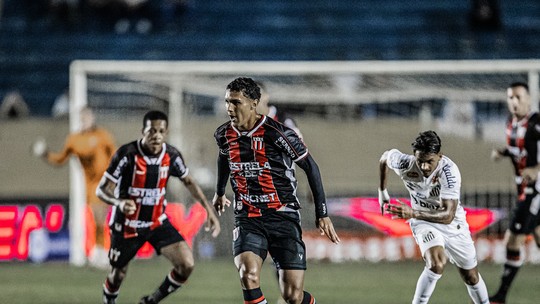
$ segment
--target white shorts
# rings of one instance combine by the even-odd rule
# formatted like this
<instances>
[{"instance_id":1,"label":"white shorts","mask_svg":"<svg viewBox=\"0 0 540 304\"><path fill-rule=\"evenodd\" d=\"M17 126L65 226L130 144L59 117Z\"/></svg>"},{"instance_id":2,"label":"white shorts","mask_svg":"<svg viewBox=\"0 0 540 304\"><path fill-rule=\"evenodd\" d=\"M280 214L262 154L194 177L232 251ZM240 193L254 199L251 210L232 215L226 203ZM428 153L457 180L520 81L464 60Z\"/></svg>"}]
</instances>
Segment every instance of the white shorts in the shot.
<instances>
[{"instance_id":1,"label":"white shorts","mask_svg":"<svg viewBox=\"0 0 540 304\"><path fill-rule=\"evenodd\" d=\"M467 226L462 228L463 232L456 234L450 234L446 233L437 226L444 228L445 225L439 224L435 224L424 222L416 222L411 228L415 239L421 251L422 257L429 248L436 246L442 246L445 250L447 256L451 263L455 264L457 267L468 270L477 266L476 250L471 236Z\"/></svg>"}]
</instances>

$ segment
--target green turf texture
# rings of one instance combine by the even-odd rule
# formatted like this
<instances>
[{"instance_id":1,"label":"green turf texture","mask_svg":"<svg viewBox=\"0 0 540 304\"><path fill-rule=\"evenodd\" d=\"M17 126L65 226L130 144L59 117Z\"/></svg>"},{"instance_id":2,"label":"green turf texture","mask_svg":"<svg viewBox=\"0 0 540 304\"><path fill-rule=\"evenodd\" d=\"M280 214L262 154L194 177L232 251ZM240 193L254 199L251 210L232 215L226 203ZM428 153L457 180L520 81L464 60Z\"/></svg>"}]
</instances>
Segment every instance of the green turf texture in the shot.
<instances>
[{"instance_id":1,"label":"green turf texture","mask_svg":"<svg viewBox=\"0 0 540 304\"><path fill-rule=\"evenodd\" d=\"M416 281L423 267L422 261L406 261L408 262L386 263L351 262L335 264L320 262L309 262L306 274L305 288L315 296L318 304L333 303L366 303L381 304L410 303L414 292ZM55 303L101 303L101 290L106 275L106 271L83 267L74 267L64 263L51 263L37 264L9 262L0 264L0 303L10 304ZM183 288L160 303L200 303L241 304L243 300L238 275L231 259L222 259L197 261L195 270L187 284ZM170 269L168 262L160 256L149 260L136 260L131 263L128 275L121 289L117 303L136 303L141 296L150 293L163 279ZM509 295L508 303L515 304L538 303L540 298L540 265L526 264L519 273ZM443 276L439 281L430 303L470 303L466 288L462 282L455 267L449 263ZM278 289L272 265L267 261L263 269L261 283L263 292L270 303L277 303ZM498 285L501 264L483 263L478 266L491 294Z\"/></svg>"}]
</instances>

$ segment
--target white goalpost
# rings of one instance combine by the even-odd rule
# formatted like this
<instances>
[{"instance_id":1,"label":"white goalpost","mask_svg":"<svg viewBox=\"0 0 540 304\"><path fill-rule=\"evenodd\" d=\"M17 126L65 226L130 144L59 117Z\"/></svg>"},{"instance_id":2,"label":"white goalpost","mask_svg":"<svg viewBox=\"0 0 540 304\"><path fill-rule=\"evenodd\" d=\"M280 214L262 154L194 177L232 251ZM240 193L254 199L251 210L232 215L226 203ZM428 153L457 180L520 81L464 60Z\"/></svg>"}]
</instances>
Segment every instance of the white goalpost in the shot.
<instances>
[{"instance_id":1,"label":"white goalpost","mask_svg":"<svg viewBox=\"0 0 540 304\"><path fill-rule=\"evenodd\" d=\"M380 61L243 61L109 61L75 60L70 65L70 131L79 130L79 108L88 105L97 110L98 119L114 127L121 142L124 136L132 139L140 133L128 133L123 129L140 129L141 113L150 109L159 109L168 113L170 131L169 142L178 147L202 174L197 177L211 188L213 184L214 153L213 130L226 119L222 101L226 85L237 76L247 76L263 82L270 93L272 102L297 116L305 128L308 145L315 135L323 137L323 141L317 141L310 150L318 154L322 164L330 169L326 171L329 193L333 195L371 190L373 184L368 182L373 172L369 170L350 170L349 156L337 157L327 161L326 156L336 154L335 146L345 153L354 152L370 159L379 152L385 141L400 142L409 138L398 132L417 132L416 128L436 128L472 141L488 140L486 133L493 112L498 124L501 119L500 112L505 110L505 87L513 81L523 81L529 84L534 109L538 109L540 60ZM81 168L75 160L70 161L70 264L81 266L87 261L84 252L85 191ZM391 130L384 129L389 120L398 125ZM484 130L484 138L478 139L478 129Z\"/></svg>"}]
</instances>

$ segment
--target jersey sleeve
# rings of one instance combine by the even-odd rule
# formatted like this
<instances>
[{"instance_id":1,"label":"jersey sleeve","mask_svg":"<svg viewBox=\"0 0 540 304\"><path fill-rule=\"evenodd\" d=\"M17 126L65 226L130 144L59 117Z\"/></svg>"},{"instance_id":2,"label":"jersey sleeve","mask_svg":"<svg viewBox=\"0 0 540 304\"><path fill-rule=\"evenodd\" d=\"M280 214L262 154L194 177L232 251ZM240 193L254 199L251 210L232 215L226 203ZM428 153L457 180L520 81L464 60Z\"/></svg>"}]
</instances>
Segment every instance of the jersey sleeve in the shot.
<instances>
[{"instance_id":1,"label":"jersey sleeve","mask_svg":"<svg viewBox=\"0 0 540 304\"><path fill-rule=\"evenodd\" d=\"M179 178L183 178L187 176L189 173L189 169L186 164L181 154L178 150L174 149L173 152L174 157L171 166L171 175Z\"/></svg>"},{"instance_id":2,"label":"jersey sleeve","mask_svg":"<svg viewBox=\"0 0 540 304\"><path fill-rule=\"evenodd\" d=\"M226 138L224 135L224 126L220 126L215 132L214 135L217 145L219 149L219 155L228 156L229 150L228 152L228 147L226 144Z\"/></svg>"},{"instance_id":3,"label":"jersey sleeve","mask_svg":"<svg viewBox=\"0 0 540 304\"><path fill-rule=\"evenodd\" d=\"M296 162L304 158L308 155L308 150L296 132L289 128L285 128L280 132L279 132L275 141L276 145L285 153L295 162Z\"/></svg>"},{"instance_id":4,"label":"jersey sleeve","mask_svg":"<svg viewBox=\"0 0 540 304\"><path fill-rule=\"evenodd\" d=\"M109 179L115 183L118 183L123 174L123 173L130 163L128 155L126 152L126 146L122 147L114 154L108 167L104 174L105 177Z\"/></svg>"},{"instance_id":5,"label":"jersey sleeve","mask_svg":"<svg viewBox=\"0 0 540 304\"><path fill-rule=\"evenodd\" d=\"M453 199L458 200L460 199L461 177L460 172L457 166L453 163L448 163L443 166L440 175L441 190L440 197L442 199Z\"/></svg>"},{"instance_id":6,"label":"jersey sleeve","mask_svg":"<svg viewBox=\"0 0 540 304\"><path fill-rule=\"evenodd\" d=\"M389 168L397 172L409 168L412 161L413 161L413 157L411 155L405 154L396 149L392 149L387 152L387 161L386 163Z\"/></svg>"}]
</instances>

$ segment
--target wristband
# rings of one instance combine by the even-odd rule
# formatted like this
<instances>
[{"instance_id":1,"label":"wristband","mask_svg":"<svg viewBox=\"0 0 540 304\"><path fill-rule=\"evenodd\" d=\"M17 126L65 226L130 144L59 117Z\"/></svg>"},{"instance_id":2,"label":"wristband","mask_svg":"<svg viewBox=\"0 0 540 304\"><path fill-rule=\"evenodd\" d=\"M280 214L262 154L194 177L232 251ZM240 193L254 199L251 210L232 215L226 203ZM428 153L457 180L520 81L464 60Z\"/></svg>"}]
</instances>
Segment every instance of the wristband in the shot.
<instances>
[{"instance_id":1,"label":"wristband","mask_svg":"<svg viewBox=\"0 0 540 304\"><path fill-rule=\"evenodd\" d=\"M118 202L118 200L115 200L114 202L114 206L118 207L121 212L124 212L125 201L121 200L123 201Z\"/></svg>"},{"instance_id":2,"label":"wristband","mask_svg":"<svg viewBox=\"0 0 540 304\"><path fill-rule=\"evenodd\" d=\"M385 202L385 201L389 202L390 201L390 197L388 193L387 189L381 190L382 189L378 189L379 203L382 206Z\"/></svg>"}]
</instances>

